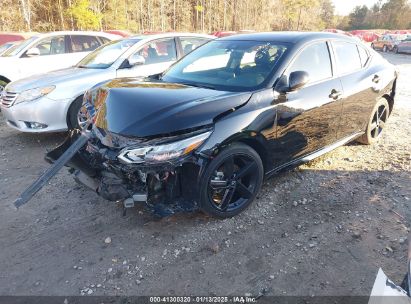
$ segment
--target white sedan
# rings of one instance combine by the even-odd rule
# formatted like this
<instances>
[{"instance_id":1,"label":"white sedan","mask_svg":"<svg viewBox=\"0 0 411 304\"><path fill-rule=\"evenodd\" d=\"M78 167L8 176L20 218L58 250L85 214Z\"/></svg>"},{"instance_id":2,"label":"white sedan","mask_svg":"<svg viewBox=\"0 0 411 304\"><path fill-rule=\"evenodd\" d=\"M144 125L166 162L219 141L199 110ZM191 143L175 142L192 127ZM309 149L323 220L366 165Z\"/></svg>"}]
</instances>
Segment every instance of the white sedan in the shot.
<instances>
[{"instance_id":1,"label":"white sedan","mask_svg":"<svg viewBox=\"0 0 411 304\"><path fill-rule=\"evenodd\" d=\"M7 83L31 76L32 75L69 67L75 64L83 58L89 53L107 42L121 38L121 36L100 32L65 31L63 32L54 32L36 35L10 48L0 56L0 93Z\"/></svg>"},{"instance_id":2,"label":"white sedan","mask_svg":"<svg viewBox=\"0 0 411 304\"><path fill-rule=\"evenodd\" d=\"M216 37L213 36L190 33L165 33L153 35L139 35L108 43L94 51L84 58L76 65L72 67L30 77L8 84L0 97L0 107L7 124L11 127L24 132L54 132L83 127L86 119L81 110L84 92L96 84L118 78L128 77L147 76L161 73L182 57L196 48Z\"/></svg>"}]
</instances>

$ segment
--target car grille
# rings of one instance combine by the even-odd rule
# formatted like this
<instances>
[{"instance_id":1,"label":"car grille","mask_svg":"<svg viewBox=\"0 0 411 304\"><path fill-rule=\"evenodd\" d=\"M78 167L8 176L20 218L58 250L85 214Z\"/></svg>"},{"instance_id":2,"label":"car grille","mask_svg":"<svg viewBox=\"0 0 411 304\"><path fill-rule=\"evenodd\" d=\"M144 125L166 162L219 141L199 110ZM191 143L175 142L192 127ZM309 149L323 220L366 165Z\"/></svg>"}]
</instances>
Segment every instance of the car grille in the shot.
<instances>
[{"instance_id":1,"label":"car grille","mask_svg":"<svg viewBox=\"0 0 411 304\"><path fill-rule=\"evenodd\" d=\"M10 92L4 92L0 97L0 101L3 106L8 107L12 106L18 95L18 93Z\"/></svg>"}]
</instances>

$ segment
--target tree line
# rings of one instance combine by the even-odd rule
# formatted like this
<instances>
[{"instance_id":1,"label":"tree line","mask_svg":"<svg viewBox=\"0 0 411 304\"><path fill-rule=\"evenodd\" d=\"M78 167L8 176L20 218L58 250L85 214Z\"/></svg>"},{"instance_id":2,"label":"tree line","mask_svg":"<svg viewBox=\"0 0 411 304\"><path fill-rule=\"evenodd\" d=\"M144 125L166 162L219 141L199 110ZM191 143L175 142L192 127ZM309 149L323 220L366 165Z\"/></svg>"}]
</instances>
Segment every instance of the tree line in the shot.
<instances>
[{"instance_id":1,"label":"tree line","mask_svg":"<svg viewBox=\"0 0 411 304\"><path fill-rule=\"evenodd\" d=\"M331 0L177 0L1 0L2 12L0 20L0 31L39 31L37 32L64 30L96 30L121 29L136 33L155 31L186 31L209 32L224 30L241 30L250 29L258 31L285 30L319 30L338 27L343 29L366 28L406 28L411 26L410 4L405 0L390 0L386 3L379 2L371 8L365 6L356 8L349 16L341 17L335 15L334 7Z\"/></svg>"},{"instance_id":2,"label":"tree line","mask_svg":"<svg viewBox=\"0 0 411 304\"><path fill-rule=\"evenodd\" d=\"M386 2L380 0L369 8L366 6L356 6L348 16L340 20L339 27L346 30L357 29L411 29L411 6L409 0L390 0Z\"/></svg>"}]
</instances>

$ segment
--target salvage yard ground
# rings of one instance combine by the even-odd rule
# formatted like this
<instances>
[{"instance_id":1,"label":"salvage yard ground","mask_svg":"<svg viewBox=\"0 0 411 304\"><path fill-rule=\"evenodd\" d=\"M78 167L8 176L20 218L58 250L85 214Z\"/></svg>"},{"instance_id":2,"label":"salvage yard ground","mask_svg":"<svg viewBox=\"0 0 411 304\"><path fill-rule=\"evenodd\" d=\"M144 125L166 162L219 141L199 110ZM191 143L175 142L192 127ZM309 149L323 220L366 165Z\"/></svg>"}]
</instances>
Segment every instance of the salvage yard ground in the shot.
<instances>
[{"instance_id":1,"label":"salvage yard ground","mask_svg":"<svg viewBox=\"0 0 411 304\"><path fill-rule=\"evenodd\" d=\"M220 221L199 213L181 214L159 219L139 207L131 210L123 218L121 206L106 201L75 183L66 170L62 170L29 204L17 211L11 206L14 200L48 165L43 159L45 151L63 140L64 134L33 135L20 133L7 127L0 113L0 295L78 295L82 294L105 295L241 295L246 293L276 295L369 295L379 267L383 269L396 283L400 283L406 271L407 231L410 227L411 211L411 56L384 54L387 59L398 66L400 71L395 108L380 142L372 147L352 144L340 148L306 165L267 181L254 205L236 218Z\"/></svg>"}]
</instances>

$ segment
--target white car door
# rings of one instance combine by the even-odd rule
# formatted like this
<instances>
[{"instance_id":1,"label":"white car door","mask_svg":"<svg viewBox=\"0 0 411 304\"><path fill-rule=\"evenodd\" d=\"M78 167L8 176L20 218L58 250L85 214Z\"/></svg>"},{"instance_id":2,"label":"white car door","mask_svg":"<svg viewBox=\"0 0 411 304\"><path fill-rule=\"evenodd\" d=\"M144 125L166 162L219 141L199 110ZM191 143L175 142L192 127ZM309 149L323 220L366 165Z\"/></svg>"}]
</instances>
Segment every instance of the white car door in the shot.
<instances>
[{"instance_id":1,"label":"white car door","mask_svg":"<svg viewBox=\"0 0 411 304\"><path fill-rule=\"evenodd\" d=\"M165 39L161 39L149 42L143 46L134 53L141 56L145 59L145 63L143 65L139 65L129 68L119 69L117 72L117 78L126 77L148 76L151 75L161 73L174 63L177 59L177 53L175 39L173 38L167 38Z\"/></svg>"},{"instance_id":2,"label":"white car door","mask_svg":"<svg viewBox=\"0 0 411 304\"><path fill-rule=\"evenodd\" d=\"M66 36L60 35L62 36L54 36L45 38L41 40L24 53L19 60L18 68L19 70L19 78L24 78L36 74L44 73L55 70L69 67L75 64L77 60L73 60L67 47ZM37 55L31 56L26 54L33 49L39 50L38 51Z\"/></svg>"}]
</instances>

